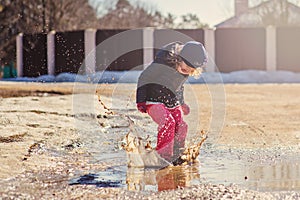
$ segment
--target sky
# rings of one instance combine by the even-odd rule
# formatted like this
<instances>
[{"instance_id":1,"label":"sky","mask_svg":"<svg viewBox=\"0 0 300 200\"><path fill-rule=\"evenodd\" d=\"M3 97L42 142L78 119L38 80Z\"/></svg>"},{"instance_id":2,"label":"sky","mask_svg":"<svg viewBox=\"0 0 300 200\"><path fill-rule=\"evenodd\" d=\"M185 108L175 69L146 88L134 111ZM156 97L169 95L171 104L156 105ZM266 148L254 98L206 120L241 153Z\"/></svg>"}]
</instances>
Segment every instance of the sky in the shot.
<instances>
[{"instance_id":1,"label":"sky","mask_svg":"<svg viewBox=\"0 0 300 200\"><path fill-rule=\"evenodd\" d=\"M137 0L135 1L140 1L152 4L159 10L163 13L170 13L178 17L185 14L190 13L196 14L202 23L210 24L209 25L211 28L218 24L233 16L234 14L234 4L235 0ZM250 7L256 6L262 2L268 0L248 0L249 6ZM300 6L300 0L287 0L290 2ZM128 0L133 2L134 0Z\"/></svg>"},{"instance_id":2,"label":"sky","mask_svg":"<svg viewBox=\"0 0 300 200\"><path fill-rule=\"evenodd\" d=\"M207 23L211 27L233 16L234 4L234 0L138 0L148 3L152 4L155 8L163 13L163 14L170 13L178 17L185 14L190 13L196 14L202 23Z\"/></svg>"},{"instance_id":3,"label":"sky","mask_svg":"<svg viewBox=\"0 0 300 200\"><path fill-rule=\"evenodd\" d=\"M159 11L166 16L168 12L175 16L179 19L181 15L184 15L188 13L196 14L201 22L207 24L211 27L233 16L234 0L128 0L132 3L136 2L144 4L148 7L153 8ZM97 11L101 15L100 13L104 14L108 7L118 0L89 0L91 5L100 4L102 8ZM99 2L107 2L110 1L109 5Z\"/></svg>"},{"instance_id":4,"label":"sky","mask_svg":"<svg viewBox=\"0 0 300 200\"><path fill-rule=\"evenodd\" d=\"M218 24L233 16L234 14L234 0L129 0L131 3L136 2L140 2L150 6L151 9L152 5L154 9L160 11L162 14L167 15L167 13L170 13L178 18L181 16L189 13L196 14L201 22L207 24L211 27L213 27ZM265 0L249 0L249 7L255 6ZM96 2L110 1L109 5L118 0L89 0L93 4ZM300 5L300 0L287 0L290 2ZM103 9L99 11L101 12L108 9Z\"/></svg>"}]
</instances>

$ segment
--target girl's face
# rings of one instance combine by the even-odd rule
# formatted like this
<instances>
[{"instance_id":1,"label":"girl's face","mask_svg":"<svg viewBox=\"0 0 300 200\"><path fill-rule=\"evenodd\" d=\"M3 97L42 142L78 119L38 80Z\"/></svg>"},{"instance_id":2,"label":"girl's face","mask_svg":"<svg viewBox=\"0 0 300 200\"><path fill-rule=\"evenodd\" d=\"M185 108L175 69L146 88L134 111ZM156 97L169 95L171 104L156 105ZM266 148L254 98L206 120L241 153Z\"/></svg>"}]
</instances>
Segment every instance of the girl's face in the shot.
<instances>
[{"instance_id":1,"label":"girl's face","mask_svg":"<svg viewBox=\"0 0 300 200\"><path fill-rule=\"evenodd\" d=\"M186 62L181 61L177 66L177 68L176 68L178 72L184 75L192 75L194 73L195 69L196 68L189 67L189 66L184 63Z\"/></svg>"}]
</instances>

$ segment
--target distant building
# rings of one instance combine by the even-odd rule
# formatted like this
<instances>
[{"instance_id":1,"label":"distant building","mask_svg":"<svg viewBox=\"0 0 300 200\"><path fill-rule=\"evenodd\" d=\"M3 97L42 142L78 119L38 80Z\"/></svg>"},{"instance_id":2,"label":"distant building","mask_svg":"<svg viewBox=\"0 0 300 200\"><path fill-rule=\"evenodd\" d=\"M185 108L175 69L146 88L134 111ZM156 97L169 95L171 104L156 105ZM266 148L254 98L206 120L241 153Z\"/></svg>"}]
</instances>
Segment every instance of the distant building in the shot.
<instances>
[{"instance_id":1,"label":"distant building","mask_svg":"<svg viewBox=\"0 0 300 200\"><path fill-rule=\"evenodd\" d=\"M296 5L285 0L272 0L266 1L256 6L250 8L248 5L248 0L235 0L235 15L232 17L216 25L217 28L232 27L264 27L272 25L275 26L300 26L300 7Z\"/></svg>"}]
</instances>

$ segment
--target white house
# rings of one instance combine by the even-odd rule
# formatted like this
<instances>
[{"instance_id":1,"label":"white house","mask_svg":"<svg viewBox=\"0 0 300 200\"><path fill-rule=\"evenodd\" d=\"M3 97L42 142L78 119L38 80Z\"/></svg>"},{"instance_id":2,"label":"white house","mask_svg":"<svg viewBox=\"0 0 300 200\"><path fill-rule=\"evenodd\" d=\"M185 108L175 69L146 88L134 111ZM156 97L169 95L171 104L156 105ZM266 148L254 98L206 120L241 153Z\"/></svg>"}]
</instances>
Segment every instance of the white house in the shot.
<instances>
[{"instance_id":1,"label":"white house","mask_svg":"<svg viewBox=\"0 0 300 200\"><path fill-rule=\"evenodd\" d=\"M265 1L258 5L253 7L249 7L248 0L235 0L235 15L232 17L216 25L217 28L232 27L265 27L270 25L277 26L300 26L300 7L296 5L285 0L273 0Z\"/></svg>"}]
</instances>

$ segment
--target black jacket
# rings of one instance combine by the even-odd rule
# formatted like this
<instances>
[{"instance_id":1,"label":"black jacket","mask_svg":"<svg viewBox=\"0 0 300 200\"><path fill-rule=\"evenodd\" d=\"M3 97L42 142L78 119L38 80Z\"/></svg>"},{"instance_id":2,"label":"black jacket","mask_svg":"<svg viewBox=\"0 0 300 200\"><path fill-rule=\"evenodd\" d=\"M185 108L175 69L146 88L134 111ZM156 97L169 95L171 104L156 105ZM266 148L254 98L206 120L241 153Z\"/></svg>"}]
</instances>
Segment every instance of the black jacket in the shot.
<instances>
[{"instance_id":1,"label":"black jacket","mask_svg":"<svg viewBox=\"0 0 300 200\"><path fill-rule=\"evenodd\" d=\"M180 105L184 104L184 95L183 97L184 88L183 84L184 84L188 77L187 75L182 75L175 69L176 65L176 60L179 59L176 50L175 50L177 45L183 45L179 42L175 42L167 45L162 48L156 55L154 60L142 73L139 78L138 82L136 98L136 103L149 101L154 102L160 102L164 104L170 108Z\"/></svg>"}]
</instances>

